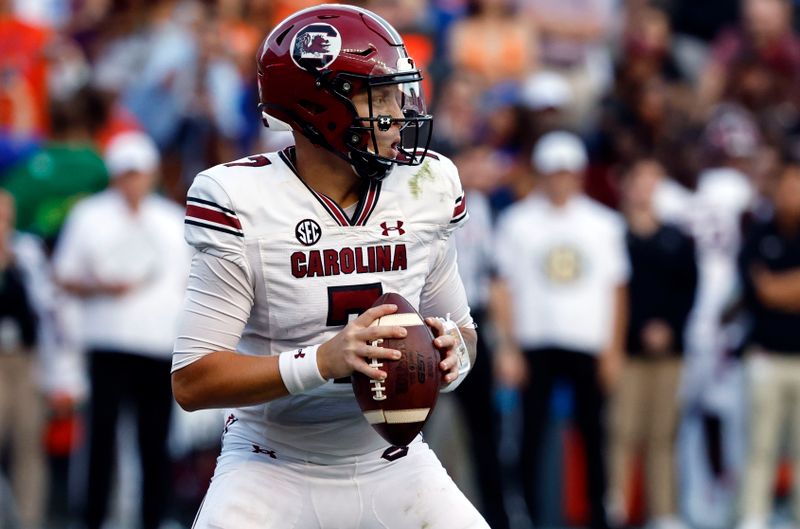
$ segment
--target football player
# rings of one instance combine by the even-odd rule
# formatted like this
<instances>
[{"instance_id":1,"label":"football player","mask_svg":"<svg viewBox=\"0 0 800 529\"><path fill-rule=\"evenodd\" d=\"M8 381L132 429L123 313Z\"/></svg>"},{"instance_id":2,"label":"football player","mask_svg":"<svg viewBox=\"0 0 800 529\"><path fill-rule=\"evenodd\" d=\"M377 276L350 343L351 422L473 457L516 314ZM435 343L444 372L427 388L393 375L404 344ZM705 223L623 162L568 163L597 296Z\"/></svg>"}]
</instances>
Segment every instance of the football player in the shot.
<instances>
[{"instance_id":1,"label":"football player","mask_svg":"<svg viewBox=\"0 0 800 529\"><path fill-rule=\"evenodd\" d=\"M222 453L194 527L236 529L393 528L485 528L489 526L449 478L435 456L419 436L407 447L389 447L363 418L348 378L356 370L376 380L387 375L367 361L399 359L400 352L379 346L382 339L405 337L404 327L369 326L374 320L397 310L393 305L370 306L384 292L398 292L420 309L427 318L440 351L443 391L456 388L474 362L476 335L457 268L451 233L468 218L455 165L427 149L432 124L419 89L421 76L398 34L385 20L361 8L325 4L297 12L279 24L268 36L257 53L260 109L267 128L293 131L296 145L282 151L255 155L203 171L196 178L187 196L186 239L195 249L181 331L176 342L173 366L173 390L184 409L227 408Z\"/></svg>"}]
</instances>

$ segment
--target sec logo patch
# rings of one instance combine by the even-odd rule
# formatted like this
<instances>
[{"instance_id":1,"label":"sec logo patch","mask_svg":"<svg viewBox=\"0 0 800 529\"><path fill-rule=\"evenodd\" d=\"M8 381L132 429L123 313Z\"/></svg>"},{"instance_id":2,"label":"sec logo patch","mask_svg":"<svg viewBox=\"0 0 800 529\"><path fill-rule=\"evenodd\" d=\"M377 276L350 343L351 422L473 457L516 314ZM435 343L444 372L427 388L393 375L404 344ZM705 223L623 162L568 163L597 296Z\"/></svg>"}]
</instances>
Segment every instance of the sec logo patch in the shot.
<instances>
[{"instance_id":1,"label":"sec logo patch","mask_svg":"<svg viewBox=\"0 0 800 529\"><path fill-rule=\"evenodd\" d=\"M321 237L321 229L318 223L311 219L304 219L297 223L295 230L295 236L300 243L306 246L311 246L317 243Z\"/></svg>"}]
</instances>

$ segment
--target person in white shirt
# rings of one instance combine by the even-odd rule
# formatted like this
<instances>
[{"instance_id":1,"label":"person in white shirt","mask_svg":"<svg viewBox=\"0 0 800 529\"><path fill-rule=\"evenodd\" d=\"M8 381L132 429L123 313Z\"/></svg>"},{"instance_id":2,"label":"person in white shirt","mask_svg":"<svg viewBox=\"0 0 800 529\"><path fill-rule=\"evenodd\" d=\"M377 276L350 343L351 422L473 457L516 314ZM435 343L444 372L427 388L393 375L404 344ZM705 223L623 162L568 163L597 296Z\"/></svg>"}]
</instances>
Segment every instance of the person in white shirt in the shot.
<instances>
[{"instance_id":1,"label":"person in white shirt","mask_svg":"<svg viewBox=\"0 0 800 529\"><path fill-rule=\"evenodd\" d=\"M55 251L54 268L56 279L64 290L80 299L82 343L89 354L89 377L91 387L89 441L89 469L85 519L87 529L100 529L107 511L118 415L123 405L132 405L136 418L143 479L141 521L143 529L157 529L162 519L168 495L169 477L167 439L172 404L170 380L171 355L189 269L190 251L183 238L183 212L178 205L153 193L160 161L158 151L150 138L140 132L128 132L114 136L105 153L105 161L112 179L108 190L77 203L69 215Z\"/></svg>"},{"instance_id":2,"label":"person in white shirt","mask_svg":"<svg viewBox=\"0 0 800 529\"><path fill-rule=\"evenodd\" d=\"M526 501L532 517L536 521L540 453L553 384L556 378L564 378L572 383L575 406L575 420L586 445L589 501L592 529L607 528L604 504L606 481L604 459L605 435L602 416L606 391L614 384L621 367L626 326L627 285L629 269L624 240L625 225L619 216L581 193L583 174L587 164L587 154L582 141L571 133L556 131L544 135L535 146L531 162L540 180L539 191L513 205L501 215L497 225L495 253L499 278L492 306L498 332L497 370L501 385L521 388L523 407L523 447L520 464Z\"/></svg>"}]
</instances>

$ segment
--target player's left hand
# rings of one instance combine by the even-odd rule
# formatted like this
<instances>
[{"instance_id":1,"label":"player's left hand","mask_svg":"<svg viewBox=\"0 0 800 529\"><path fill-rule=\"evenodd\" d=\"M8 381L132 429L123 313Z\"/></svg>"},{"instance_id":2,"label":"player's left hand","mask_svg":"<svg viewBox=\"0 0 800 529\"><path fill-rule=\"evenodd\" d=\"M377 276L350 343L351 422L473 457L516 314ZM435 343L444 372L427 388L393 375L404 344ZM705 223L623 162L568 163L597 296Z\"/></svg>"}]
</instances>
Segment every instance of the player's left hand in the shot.
<instances>
[{"instance_id":1,"label":"player's left hand","mask_svg":"<svg viewBox=\"0 0 800 529\"><path fill-rule=\"evenodd\" d=\"M457 354L455 348L456 342L454 337L445 333L443 323L435 318L426 318L425 321L428 326L432 328L435 338L432 343L440 352L442 359L438 366L442 372L442 385L450 384L458 378L458 368L459 364Z\"/></svg>"}]
</instances>

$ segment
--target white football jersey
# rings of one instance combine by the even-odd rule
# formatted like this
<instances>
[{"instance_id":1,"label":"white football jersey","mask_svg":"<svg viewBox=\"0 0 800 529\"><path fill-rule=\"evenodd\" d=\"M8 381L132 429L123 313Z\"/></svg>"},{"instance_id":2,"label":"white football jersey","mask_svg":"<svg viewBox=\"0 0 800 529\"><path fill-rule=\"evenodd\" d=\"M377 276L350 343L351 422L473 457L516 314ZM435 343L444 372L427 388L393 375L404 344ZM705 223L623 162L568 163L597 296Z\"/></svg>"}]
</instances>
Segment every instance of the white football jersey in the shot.
<instances>
[{"instance_id":1,"label":"white football jersey","mask_svg":"<svg viewBox=\"0 0 800 529\"><path fill-rule=\"evenodd\" d=\"M398 166L382 182L364 182L368 188L351 216L329 198L308 187L295 171L293 147L280 152L261 154L212 168L198 175L187 196L186 239L196 249L237 264L247 276L255 300L236 350L246 355L271 355L324 342L340 331L347 322L370 307L383 292L398 292L427 317L445 306L459 324L470 316L462 294L445 300L435 280L443 265L455 267L447 252L449 235L467 219L464 197L455 166L445 158L432 152L419 167ZM321 462L368 452L387 444L369 426L356 403L348 376L301 395L288 396L267 403L230 411L225 429L223 453L238 450L283 454L302 459Z\"/></svg>"}]
</instances>

